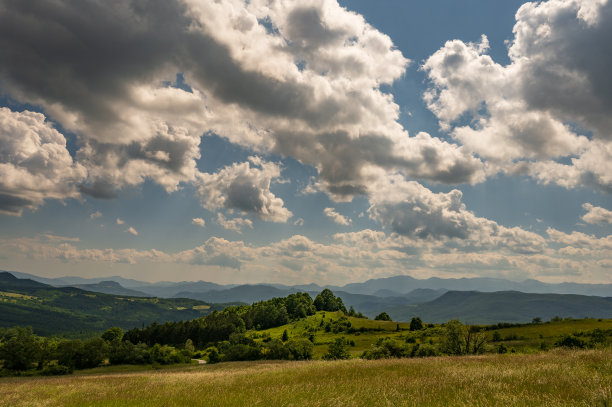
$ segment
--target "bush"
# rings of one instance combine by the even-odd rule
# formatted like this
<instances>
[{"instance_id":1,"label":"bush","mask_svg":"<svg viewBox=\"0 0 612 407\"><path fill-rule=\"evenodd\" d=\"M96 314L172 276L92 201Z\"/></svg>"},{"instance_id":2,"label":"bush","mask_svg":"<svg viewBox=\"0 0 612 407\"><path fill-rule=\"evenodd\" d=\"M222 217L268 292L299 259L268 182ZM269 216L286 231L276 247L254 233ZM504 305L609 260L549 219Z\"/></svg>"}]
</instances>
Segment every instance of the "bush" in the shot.
<instances>
[{"instance_id":1,"label":"bush","mask_svg":"<svg viewBox=\"0 0 612 407\"><path fill-rule=\"evenodd\" d=\"M372 345L370 350L365 350L361 357L365 359L399 358L403 357L408 356L409 353L406 347L402 344L392 339L387 338L385 339L381 339L377 341L376 345Z\"/></svg>"},{"instance_id":2,"label":"bush","mask_svg":"<svg viewBox=\"0 0 612 407\"><path fill-rule=\"evenodd\" d=\"M301 339L292 339L286 342L285 346L290 355L290 358L294 360L308 360L312 359L314 347L313 343L309 340L300 338Z\"/></svg>"},{"instance_id":3,"label":"bush","mask_svg":"<svg viewBox=\"0 0 612 407\"><path fill-rule=\"evenodd\" d=\"M414 331L421 330L423 329L423 325L422 320L418 317L414 317L411 319L410 326L410 331Z\"/></svg>"},{"instance_id":4,"label":"bush","mask_svg":"<svg viewBox=\"0 0 612 407\"><path fill-rule=\"evenodd\" d=\"M329 345L327 353L323 355L323 359L327 360L348 359L350 358L350 354L348 353L346 340L343 338L336 338L334 342Z\"/></svg>"},{"instance_id":5,"label":"bush","mask_svg":"<svg viewBox=\"0 0 612 407\"><path fill-rule=\"evenodd\" d=\"M385 312L381 312L381 313L377 315L374 319L376 320L383 321L391 321L391 317Z\"/></svg>"},{"instance_id":6,"label":"bush","mask_svg":"<svg viewBox=\"0 0 612 407\"><path fill-rule=\"evenodd\" d=\"M438 356L441 354L440 353L437 348L430 344L422 344L420 345L418 344L413 347L411 354L412 357L429 357Z\"/></svg>"},{"instance_id":7,"label":"bush","mask_svg":"<svg viewBox=\"0 0 612 407\"><path fill-rule=\"evenodd\" d=\"M61 365L54 362L53 362L48 365L41 371L41 375L47 376L60 375L65 375L72 374L73 372L73 368L69 366Z\"/></svg>"},{"instance_id":8,"label":"bush","mask_svg":"<svg viewBox=\"0 0 612 407\"><path fill-rule=\"evenodd\" d=\"M586 347L586 342L579 338L573 335L564 335L555 342L555 346L558 347L575 348L582 349Z\"/></svg>"},{"instance_id":9,"label":"bush","mask_svg":"<svg viewBox=\"0 0 612 407\"><path fill-rule=\"evenodd\" d=\"M220 360L220 356L218 351L216 347L211 347L207 349L208 357L208 363L210 364L214 364L219 362Z\"/></svg>"}]
</instances>

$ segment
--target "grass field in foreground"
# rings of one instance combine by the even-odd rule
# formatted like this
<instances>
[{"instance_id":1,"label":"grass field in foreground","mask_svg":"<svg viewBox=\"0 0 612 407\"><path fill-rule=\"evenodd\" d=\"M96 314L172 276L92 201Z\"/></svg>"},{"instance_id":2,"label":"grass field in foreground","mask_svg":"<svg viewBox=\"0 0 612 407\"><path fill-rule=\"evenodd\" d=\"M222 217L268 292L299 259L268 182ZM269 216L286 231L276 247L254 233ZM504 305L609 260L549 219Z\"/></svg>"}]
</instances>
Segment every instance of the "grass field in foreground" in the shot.
<instances>
[{"instance_id":1,"label":"grass field in foreground","mask_svg":"<svg viewBox=\"0 0 612 407\"><path fill-rule=\"evenodd\" d=\"M491 355L471 357L446 357L368 361L358 359L332 362L315 361L305 362L242 362L183 367L175 370L86 375L46 378L9 378L0 380L0 406L243 406L247 405L276 406L306 405L313 406L447 406L612 406L612 349L582 351L557 350L533 355Z\"/></svg>"}]
</instances>

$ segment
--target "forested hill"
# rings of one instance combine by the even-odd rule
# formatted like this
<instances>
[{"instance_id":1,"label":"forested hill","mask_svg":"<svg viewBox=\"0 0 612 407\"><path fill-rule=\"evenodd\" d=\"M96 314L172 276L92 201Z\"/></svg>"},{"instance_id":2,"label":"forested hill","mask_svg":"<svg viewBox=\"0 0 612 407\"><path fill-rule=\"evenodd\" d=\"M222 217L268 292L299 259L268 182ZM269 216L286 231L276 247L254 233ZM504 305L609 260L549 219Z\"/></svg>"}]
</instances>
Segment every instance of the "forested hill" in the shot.
<instances>
[{"instance_id":1,"label":"forested hill","mask_svg":"<svg viewBox=\"0 0 612 407\"><path fill-rule=\"evenodd\" d=\"M128 329L145 325L155 322L190 320L207 314L214 309L222 309L226 305L215 305L196 300L176 298L168 299L135 297L114 295L92 292L72 287L55 287L28 279L19 279L7 272L0 272L0 327L31 326L36 334L43 335L64 334L72 336L86 335L92 332L100 332L112 326L116 326Z\"/></svg>"},{"instance_id":2,"label":"forested hill","mask_svg":"<svg viewBox=\"0 0 612 407\"><path fill-rule=\"evenodd\" d=\"M533 294L514 291L507 291L487 293L472 291L450 291L434 300L426 303L410 306L399 306L388 309L389 315L395 320L406 321L413 317L418 316L429 322L442 323L452 319L457 319L474 324L487 324L501 322L529 322L534 318L550 319L554 316L580 318L588 317L593 318L612 318L612 297L603 297L563 294Z\"/></svg>"}]
</instances>

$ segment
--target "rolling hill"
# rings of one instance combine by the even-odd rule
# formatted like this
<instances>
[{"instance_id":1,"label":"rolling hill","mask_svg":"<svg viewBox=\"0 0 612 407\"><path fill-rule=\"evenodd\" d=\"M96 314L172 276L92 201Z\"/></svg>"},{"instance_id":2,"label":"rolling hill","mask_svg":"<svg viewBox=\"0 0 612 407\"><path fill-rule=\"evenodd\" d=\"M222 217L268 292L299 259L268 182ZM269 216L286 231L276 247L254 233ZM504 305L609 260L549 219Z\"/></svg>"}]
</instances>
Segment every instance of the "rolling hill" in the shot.
<instances>
[{"instance_id":1,"label":"rolling hill","mask_svg":"<svg viewBox=\"0 0 612 407\"><path fill-rule=\"evenodd\" d=\"M126 329L137 327L157 321L188 320L202 316L214 309L222 309L225 305L215 305L191 299L164 299L148 297L136 297L98 293L71 287L55 287L28 279L19 279L7 272L0 272L0 327L23 326L31 326L36 334L43 335L64 334L73 336L90 332L100 332L112 326L118 326Z\"/></svg>"},{"instance_id":2,"label":"rolling hill","mask_svg":"<svg viewBox=\"0 0 612 407\"><path fill-rule=\"evenodd\" d=\"M466 323L475 324L493 324L499 322L528 322L537 317L547 321L555 316L579 318L612 318L612 297L603 297L561 294L535 294L512 291L494 292L490 293L470 291L449 291L435 300L417 305L391 307L387 311L394 320L405 321L417 316L428 322L437 323L442 323L452 319L458 319Z\"/></svg>"}]
</instances>

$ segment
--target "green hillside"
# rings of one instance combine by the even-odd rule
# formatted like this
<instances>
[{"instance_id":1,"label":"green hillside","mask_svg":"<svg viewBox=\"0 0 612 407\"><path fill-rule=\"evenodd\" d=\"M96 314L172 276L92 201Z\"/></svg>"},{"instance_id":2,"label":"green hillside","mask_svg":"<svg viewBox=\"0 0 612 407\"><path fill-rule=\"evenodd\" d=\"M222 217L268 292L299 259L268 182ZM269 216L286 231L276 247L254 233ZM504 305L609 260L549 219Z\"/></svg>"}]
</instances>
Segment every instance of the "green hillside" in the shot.
<instances>
[{"instance_id":1,"label":"green hillside","mask_svg":"<svg viewBox=\"0 0 612 407\"><path fill-rule=\"evenodd\" d=\"M259 342L272 338L280 339L286 330L289 338L313 338L314 348L313 358L320 359L327 351L329 346L338 338L344 338L352 345L347 348L352 358L360 357L364 351L369 350L380 340L391 339L401 343L438 345L444 334L444 326L436 324L428 324L420 331L410 331L410 323L405 322L383 321L349 317L340 312L317 312L317 314L282 326L264 330L249 330L247 335ZM542 350L542 343L548 350L562 335L572 335L587 336L593 331L597 329L608 333L608 338L612 333L612 319L590 319L567 319L543 323L504 327L497 329L493 326L482 326L481 329L486 329L487 349L494 352L502 344L509 350L528 353ZM502 339L494 340L495 331ZM329 323L330 329L325 328Z\"/></svg>"},{"instance_id":2,"label":"green hillside","mask_svg":"<svg viewBox=\"0 0 612 407\"><path fill-rule=\"evenodd\" d=\"M117 326L127 329L157 322L194 319L207 314L214 309L220 309L224 306L210 304L195 300L174 298L168 299L122 296L92 292L70 287L57 288L27 279L17 279L11 273L0 273L0 327L31 326L36 334L45 336L52 335L86 336L90 333L100 332L112 326Z\"/></svg>"},{"instance_id":3,"label":"green hillside","mask_svg":"<svg viewBox=\"0 0 612 407\"><path fill-rule=\"evenodd\" d=\"M472 324L491 324L499 322L528 322L537 317L548 320L556 316L578 318L590 317L595 318L612 318L612 297L600 297L566 294L535 294L513 291L491 292L461 291L449 291L433 301L417 305L409 305L390 307L387 311L394 319L406 321L417 315L429 322L442 323L452 319L459 319L464 322Z\"/></svg>"}]
</instances>

